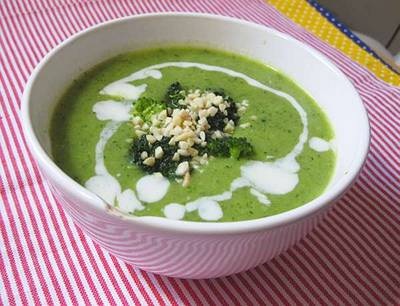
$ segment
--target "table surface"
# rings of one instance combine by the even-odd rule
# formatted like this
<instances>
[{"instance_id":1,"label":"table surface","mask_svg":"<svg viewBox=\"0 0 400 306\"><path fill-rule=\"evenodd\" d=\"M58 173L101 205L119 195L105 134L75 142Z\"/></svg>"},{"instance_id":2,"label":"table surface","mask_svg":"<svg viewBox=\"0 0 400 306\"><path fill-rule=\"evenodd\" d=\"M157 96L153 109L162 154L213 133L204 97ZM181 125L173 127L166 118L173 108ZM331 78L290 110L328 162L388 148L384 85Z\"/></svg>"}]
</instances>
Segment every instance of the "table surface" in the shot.
<instances>
[{"instance_id":1,"label":"table surface","mask_svg":"<svg viewBox=\"0 0 400 306\"><path fill-rule=\"evenodd\" d=\"M215 304L342 304L377 305L400 304L400 125L400 89L381 80L368 70L303 27L291 21L272 6L260 0L242 1L238 0L168 1L91 0L31 1L3 0L0 4L0 21L2 34L0 40L0 219L0 303L5 305L38 304L116 304ZM71 35L91 25L123 16L157 11L196 11L233 16L266 25L289 34L322 52L334 62L350 79L359 93L369 113L372 135L370 152L364 168L356 183L334 207L317 228L298 244L274 259L252 270L232 276L213 280L179 280L147 273L123 262L103 250L73 224L49 189L29 151L22 132L20 118L20 99L27 80L33 69L48 51ZM309 19L320 18L310 10Z\"/></svg>"}]
</instances>

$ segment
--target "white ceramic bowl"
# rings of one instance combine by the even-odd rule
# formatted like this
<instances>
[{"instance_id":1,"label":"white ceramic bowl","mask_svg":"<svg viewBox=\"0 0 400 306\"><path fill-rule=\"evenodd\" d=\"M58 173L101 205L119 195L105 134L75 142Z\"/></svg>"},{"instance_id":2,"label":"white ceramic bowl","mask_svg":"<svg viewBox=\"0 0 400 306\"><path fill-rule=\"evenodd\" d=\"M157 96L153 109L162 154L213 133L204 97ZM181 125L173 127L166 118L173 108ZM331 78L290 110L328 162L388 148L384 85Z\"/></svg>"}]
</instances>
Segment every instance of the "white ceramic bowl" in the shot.
<instances>
[{"instance_id":1,"label":"white ceramic bowl","mask_svg":"<svg viewBox=\"0 0 400 306\"><path fill-rule=\"evenodd\" d=\"M365 159L369 144L369 127L367 115L359 96L350 82L329 60L311 48L288 36L266 27L230 18L210 15L185 13L181 14L151 14L131 17L109 22L89 29L71 37L49 53L33 72L23 96L22 117L27 140L42 172L52 187L55 195L75 222L91 237L107 250L124 260L148 271L175 277L190 278L209 278L223 276L243 271L265 262L288 248L311 231L335 199L345 191L356 177ZM246 55L277 68L293 79L316 100L327 114L333 126L336 135L337 155L337 165L332 181L324 193L314 200L298 208L273 216L254 220L223 223L209 223L178 221L154 217L131 217L119 215L99 198L71 179L52 161L50 149L49 122L54 108L60 95L76 76L98 63L120 53L164 43L197 44L219 48Z\"/></svg>"}]
</instances>

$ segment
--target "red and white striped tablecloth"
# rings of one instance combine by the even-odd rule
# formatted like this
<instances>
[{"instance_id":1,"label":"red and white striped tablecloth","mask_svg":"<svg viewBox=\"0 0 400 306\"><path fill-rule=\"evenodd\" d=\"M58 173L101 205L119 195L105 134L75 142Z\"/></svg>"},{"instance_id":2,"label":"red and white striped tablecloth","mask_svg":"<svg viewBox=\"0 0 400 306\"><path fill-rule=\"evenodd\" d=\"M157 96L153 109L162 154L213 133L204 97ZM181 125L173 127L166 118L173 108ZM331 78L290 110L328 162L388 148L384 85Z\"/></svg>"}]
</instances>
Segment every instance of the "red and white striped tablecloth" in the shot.
<instances>
[{"instance_id":1,"label":"red and white striped tablecloth","mask_svg":"<svg viewBox=\"0 0 400 306\"><path fill-rule=\"evenodd\" d=\"M387 305L400 304L400 89L386 84L339 52L288 20L270 6L260 0L243 1L237 0L168 1L90 0L1 0L0 5L0 89L1 93L0 128L0 304L69 304L175 304L334 304ZM353 81L369 112L372 130L372 142L368 160L357 182L335 206L325 220L310 235L288 251L271 261L247 272L221 279L197 281L173 279L147 273L124 263L103 250L83 234L65 214L42 178L25 142L20 120L20 100L26 81L34 67L46 53L59 43L76 32L95 24L118 17L156 11L194 11L233 16L266 25L287 33L319 50L331 59Z\"/></svg>"}]
</instances>

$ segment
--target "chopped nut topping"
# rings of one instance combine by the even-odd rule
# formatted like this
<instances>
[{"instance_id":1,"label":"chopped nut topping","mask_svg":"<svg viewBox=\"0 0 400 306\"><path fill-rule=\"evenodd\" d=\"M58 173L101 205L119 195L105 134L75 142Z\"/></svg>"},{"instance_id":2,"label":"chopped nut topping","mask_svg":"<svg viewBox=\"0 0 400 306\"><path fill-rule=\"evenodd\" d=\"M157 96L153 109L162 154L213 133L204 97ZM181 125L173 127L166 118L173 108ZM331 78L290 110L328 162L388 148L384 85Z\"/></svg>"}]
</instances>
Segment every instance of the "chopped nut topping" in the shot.
<instances>
[{"instance_id":1,"label":"chopped nut topping","mask_svg":"<svg viewBox=\"0 0 400 306\"><path fill-rule=\"evenodd\" d=\"M135 130L135 134L139 137L146 134L144 131L140 130Z\"/></svg>"},{"instance_id":2,"label":"chopped nut topping","mask_svg":"<svg viewBox=\"0 0 400 306\"><path fill-rule=\"evenodd\" d=\"M194 136L194 132L190 130L190 131L185 132L180 134L181 135L176 136L175 139L177 141L185 140L191 138L195 137Z\"/></svg>"},{"instance_id":3,"label":"chopped nut topping","mask_svg":"<svg viewBox=\"0 0 400 306\"><path fill-rule=\"evenodd\" d=\"M209 108L207 112L208 112L208 115L212 117L215 116L215 115L218 111L219 110L215 107L213 106Z\"/></svg>"},{"instance_id":4,"label":"chopped nut topping","mask_svg":"<svg viewBox=\"0 0 400 306\"><path fill-rule=\"evenodd\" d=\"M144 164L148 166L153 166L155 163L155 158L153 157L149 157L147 158L143 161L143 165Z\"/></svg>"},{"instance_id":5,"label":"chopped nut topping","mask_svg":"<svg viewBox=\"0 0 400 306\"><path fill-rule=\"evenodd\" d=\"M180 157L181 156L177 153L174 153L172 160L175 161L179 161Z\"/></svg>"},{"instance_id":6,"label":"chopped nut topping","mask_svg":"<svg viewBox=\"0 0 400 306\"><path fill-rule=\"evenodd\" d=\"M220 104L219 105L219 110L223 112L224 110L225 112L226 106L226 105L222 103Z\"/></svg>"},{"instance_id":7,"label":"chopped nut topping","mask_svg":"<svg viewBox=\"0 0 400 306\"><path fill-rule=\"evenodd\" d=\"M135 125L140 125L144 122L143 121L140 117L136 116L132 119L132 123Z\"/></svg>"},{"instance_id":8,"label":"chopped nut topping","mask_svg":"<svg viewBox=\"0 0 400 306\"><path fill-rule=\"evenodd\" d=\"M247 128L251 126L251 124L247 122L247 123L240 124L239 127L242 128Z\"/></svg>"},{"instance_id":9,"label":"chopped nut topping","mask_svg":"<svg viewBox=\"0 0 400 306\"><path fill-rule=\"evenodd\" d=\"M141 159L145 160L148 156L148 153L145 151L144 150L141 154Z\"/></svg>"},{"instance_id":10,"label":"chopped nut topping","mask_svg":"<svg viewBox=\"0 0 400 306\"><path fill-rule=\"evenodd\" d=\"M232 125L233 121L232 123L230 122L228 122L224 128L224 132L227 133L233 133L235 127L233 123Z\"/></svg>"},{"instance_id":11,"label":"chopped nut topping","mask_svg":"<svg viewBox=\"0 0 400 306\"><path fill-rule=\"evenodd\" d=\"M189 154L188 150L180 149L178 149L177 152L179 155L184 156L190 156L190 152Z\"/></svg>"},{"instance_id":12,"label":"chopped nut topping","mask_svg":"<svg viewBox=\"0 0 400 306\"><path fill-rule=\"evenodd\" d=\"M197 156L198 154L198 150L195 149L191 147L187 149L188 153L192 156Z\"/></svg>"},{"instance_id":13,"label":"chopped nut topping","mask_svg":"<svg viewBox=\"0 0 400 306\"><path fill-rule=\"evenodd\" d=\"M189 172L185 172L187 173L184 176L183 183L182 181L182 186L185 187L189 186L191 177Z\"/></svg>"},{"instance_id":14,"label":"chopped nut topping","mask_svg":"<svg viewBox=\"0 0 400 306\"><path fill-rule=\"evenodd\" d=\"M180 149L184 149L184 150L189 148L189 146L187 142L183 141L179 141L178 145Z\"/></svg>"},{"instance_id":15,"label":"chopped nut topping","mask_svg":"<svg viewBox=\"0 0 400 306\"><path fill-rule=\"evenodd\" d=\"M155 158L158 159L162 158L164 153L162 148L159 146L155 149Z\"/></svg>"},{"instance_id":16,"label":"chopped nut topping","mask_svg":"<svg viewBox=\"0 0 400 306\"><path fill-rule=\"evenodd\" d=\"M157 139L152 135L151 134L147 134L146 137L147 140L150 144L154 144L152 143L156 142Z\"/></svg>"},{"instance_id":17,"label":"chopped nut topping","mask_svg":"<svg viewBox=\"0 0 400 306\"><path fill-rule=\"evenodd\" d=\"M177 167L175 173L176 175L180 176L184 176L189 170L189 164L186 160L185 162L181 162Z\"/></svg>"},{"instance_id":18,"label":"chopped nut topping","mask_svg":"<svg viewBox=\"0 0 400 306\"><path fill-rule=\"evenodd\" d=\"M200 131L199 135L201 140L204 141L206 137L205 132L204 131Z\"/></svg>"},{"instance_id":19,"label":"chopped nut topping","mask_svg":"<svg viewBox=\"0 0 400 306\"><path fill-rule=\"evenodd\" d=\"M224 97L213 92L197 90L180 91L182 96L179 100L175 100L174 105L157 113L152 115L148 121L144 122L141 117L135 116L132 120L136 135L140 137L144 134L148 144L143 144L142 152L139 152L136 158L144 165L152 167L156 170L163 158L168 158L177 164L175 171L175 175L183 177L182 184L185 187L189 185L191 178L190 172L192 168L201 171L201 166L206 165L212 156L201 153L207 146L207 140L214 139L220 139L231 136L236 128L237 116L243 114L246 110L248 106L248 101L244 100L234 105L235 115L227 115L232 113L232 103L235 103L228 97ZM250 126L249 122L239 126L242 128ZM179 163L177 163L182 159L186 160ZM165 148L167 142L168 150Z\"/></svg>"}]
</instances>

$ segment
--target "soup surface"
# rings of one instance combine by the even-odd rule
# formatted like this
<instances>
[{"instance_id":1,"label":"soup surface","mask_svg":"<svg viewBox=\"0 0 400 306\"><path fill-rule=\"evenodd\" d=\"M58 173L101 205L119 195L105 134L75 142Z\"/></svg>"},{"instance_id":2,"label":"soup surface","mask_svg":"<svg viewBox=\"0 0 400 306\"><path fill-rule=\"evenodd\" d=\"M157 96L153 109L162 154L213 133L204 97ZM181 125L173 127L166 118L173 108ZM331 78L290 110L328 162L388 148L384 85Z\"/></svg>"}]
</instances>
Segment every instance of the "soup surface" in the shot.
<instances>
[{"instance_id":1,"label":"soup surface","mask_svg":"<svg viewBox=\"0 0 400 306\"><path fill-rule=\"evenodd\" d=\"M52 154L56 163L72 178L124 212L138 216L156 216L195 221L235 221L259 218L276 214L295 208L314 199L324 191L334 170L335 158L332 141L334 136L327 118L312 98L291 80L272 68L242 56L221 51L197 47L181 47L175 46L123 54L102 63L78 77L66 91L55 110L51 125ZM231 146L225 155L210 149L209 144L228 140L240 139L245 146L234 154ZM171 133L168 125L174 121L174 131L192 129L194 140L172 141L173 133L164 138L172 147L162 143L159 133ZM176 148L171 158L177 167L158 174L163 158L167 158L168 148ZM170 108L166 101L171 85L179 84L179 103ZM212 130L213 111L222 115L223 125L220 131ZM196 115L193 111L195 101L203 101L207 112L196 109ZM191 123L180 121L176 123L175 117L187 114L191 114ZM143 112L138 103L153 102L156 106ZM140 139L144 140L149 149L137 152Z\"/></svg>"}]
</instances>

